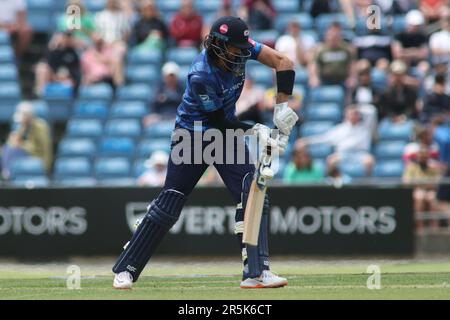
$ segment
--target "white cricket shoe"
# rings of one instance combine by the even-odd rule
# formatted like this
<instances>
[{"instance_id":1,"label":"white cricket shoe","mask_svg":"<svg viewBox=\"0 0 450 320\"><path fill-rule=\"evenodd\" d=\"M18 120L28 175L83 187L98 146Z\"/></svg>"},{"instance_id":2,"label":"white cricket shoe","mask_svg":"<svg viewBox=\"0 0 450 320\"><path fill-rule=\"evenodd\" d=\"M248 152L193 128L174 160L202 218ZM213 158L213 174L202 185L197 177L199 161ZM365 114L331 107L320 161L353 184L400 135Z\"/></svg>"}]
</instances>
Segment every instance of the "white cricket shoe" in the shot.
<instances>
[{"instance_id":1,"label":"white cricket shoe","mask_svg":"<svg viewBox=\"0 0 450 320\"><path fill-rule=\"evenodd\" d=\"M132 287L133 282L133 278L131 274L127 271L125 271L118 274L116 274L114 279L113 286L116 289L131 289Z\"/></svg>"},{"instance_id":2,"label":"white cricket shoe","mask_svg":"<svg viewBox=\"0 0 450 320\"><path fill-rule=\"evenodd\" d=\"M269 270L264 270L260 277L254 278L248 278L241 282L240 288L245 289L268 288L278 288L286 286L288 283L286 278L280 277L276 275Z\"/></svg>"}]
</instances>

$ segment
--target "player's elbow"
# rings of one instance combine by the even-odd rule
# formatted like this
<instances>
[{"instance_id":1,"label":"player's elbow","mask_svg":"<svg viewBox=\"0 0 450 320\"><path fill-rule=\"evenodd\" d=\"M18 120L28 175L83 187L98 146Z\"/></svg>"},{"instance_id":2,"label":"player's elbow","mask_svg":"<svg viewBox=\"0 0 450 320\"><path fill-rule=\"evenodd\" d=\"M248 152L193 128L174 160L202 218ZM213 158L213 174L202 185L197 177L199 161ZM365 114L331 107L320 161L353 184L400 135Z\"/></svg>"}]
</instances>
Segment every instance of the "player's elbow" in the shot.
<instances>
[{"instance_id":1,"label":"player's elbow","mask_svg":"<svg viewBox=\"0 0 450 320\"><path fill-rule=\"evenodd\" d=\"M295 66L294 62L287 56L285 55L281 55L279 61L278 65L276 69L277 71L294 70Z\"/></svg>"}]
</instances>

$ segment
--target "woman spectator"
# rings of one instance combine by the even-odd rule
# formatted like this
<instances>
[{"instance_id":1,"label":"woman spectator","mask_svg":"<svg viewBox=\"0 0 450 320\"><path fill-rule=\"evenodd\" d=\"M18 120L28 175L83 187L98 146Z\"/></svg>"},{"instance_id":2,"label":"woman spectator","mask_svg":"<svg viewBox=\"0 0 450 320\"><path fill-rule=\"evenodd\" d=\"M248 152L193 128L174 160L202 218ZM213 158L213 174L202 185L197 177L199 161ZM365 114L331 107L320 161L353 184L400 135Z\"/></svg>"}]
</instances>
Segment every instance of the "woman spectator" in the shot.
<instances>
[{"instance_id":1,"label":"woman spectator","mask_svg":"<svg viewBox=\"0 0 450 320\"><path fill-rule=\"evenodd\" d=\"M175 39L177 46L184 47L199 47L202 41L202 34L203 20L201 16L196 12L194 8L194 4L192 0L182 0L181 7L180 11L173 17L170 28L170 32L173 38Z\"/></svg>"},{"instance_id":2,"label":"woman spectator","mask_svg":"<svg viewBox=\"0 0 450 320\"><path fill-rule=\"evenodd\" d=\"M271 1L272 0L244 0L240 15L243 19L247 21L249 25L252 30L265 30L273 28L273 21L276 15L276 13Z\"/></svg>"},{"instance_id":3,"label":"woman spectator","mask_svg":"<svg viewBox=\"0 0 450 320\"><path fill-rule=\"evenodd\" d=\"M283 182L287 184L309 183L313 183L322 182L324 179L324 172L318 165L314 163L311 157L306 148L300 147L296 147L293 152L293 157L291 162L287 166L284 171L283 178Z\"/></svg>"},{"instance_id":4,"label":"woman spectator","mask_svg":"<svg viewBox=\"0 0 450 320\"><path fill-rule=\"evenodd\" d=\"M133 29L133 34L135 37L134 42L139 48L150 49L164 50L167 44L167 41L169 34L167 27L162 19L160 14L153 0L143 0L140 5L140 16Z\"/></svg>"}]
</instances>

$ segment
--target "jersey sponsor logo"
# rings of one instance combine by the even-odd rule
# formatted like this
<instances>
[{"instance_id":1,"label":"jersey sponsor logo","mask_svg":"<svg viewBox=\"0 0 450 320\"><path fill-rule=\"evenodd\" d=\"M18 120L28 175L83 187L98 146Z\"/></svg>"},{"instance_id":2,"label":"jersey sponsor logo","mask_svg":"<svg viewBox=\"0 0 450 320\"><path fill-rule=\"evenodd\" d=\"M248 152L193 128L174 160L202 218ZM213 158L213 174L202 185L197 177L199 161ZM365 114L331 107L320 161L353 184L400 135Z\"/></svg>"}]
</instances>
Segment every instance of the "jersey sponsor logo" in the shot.
<instances>
[{"instance_id":1,"label":"jersey sponsor logo","mask_svg":"<svg viewBox=\"0 0 450 320\"><path fill-rule=\"evenodd\" d=\"M220 33L225 34L228 32L228 25L224 24L222 25L221 25L219 29Z\"/></svg>"},{"instance_id":2,"label":"jersey sponsor logo","mask_svg":"<svg viewBox=\"0 0 450 320\"><path fill-rule=\"evenodd\" d=\"M252 39L249 38L248 42L254 47L256 47L256 42Z\"/></svg>"}]
</instances>

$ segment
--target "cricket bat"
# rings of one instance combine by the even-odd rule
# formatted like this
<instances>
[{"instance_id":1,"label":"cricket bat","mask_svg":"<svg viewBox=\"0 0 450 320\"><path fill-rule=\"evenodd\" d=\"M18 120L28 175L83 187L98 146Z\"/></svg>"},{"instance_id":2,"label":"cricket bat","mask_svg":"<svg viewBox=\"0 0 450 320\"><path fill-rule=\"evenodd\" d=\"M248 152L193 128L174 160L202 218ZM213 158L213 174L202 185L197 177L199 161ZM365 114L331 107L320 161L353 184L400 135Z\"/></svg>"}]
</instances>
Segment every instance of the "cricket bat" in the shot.
<instances>
[{"instance_id":1,"label":"cricket bat","mask_svg":"<svg viewBox=\"0 0 450 320\"><path fill-rule=\"evenodd\" d=\"M249 245L256 246L258 241L262 214L268 181L272 179L273 175L273 172L271 168L272 159L271 152L271 148L267 147L258 163L254 178L251 185L246 205L244 217L244 223L243 242Z\"/></svg>"}]
</instances>

